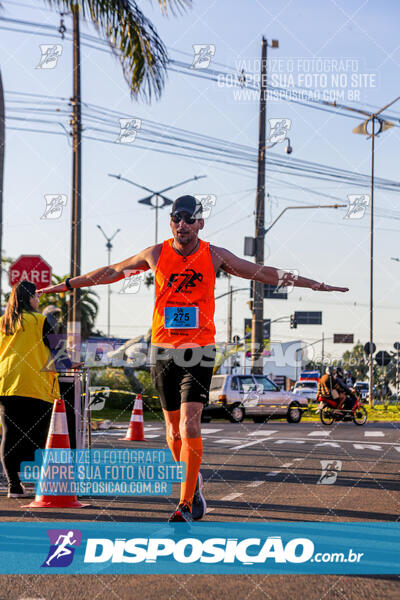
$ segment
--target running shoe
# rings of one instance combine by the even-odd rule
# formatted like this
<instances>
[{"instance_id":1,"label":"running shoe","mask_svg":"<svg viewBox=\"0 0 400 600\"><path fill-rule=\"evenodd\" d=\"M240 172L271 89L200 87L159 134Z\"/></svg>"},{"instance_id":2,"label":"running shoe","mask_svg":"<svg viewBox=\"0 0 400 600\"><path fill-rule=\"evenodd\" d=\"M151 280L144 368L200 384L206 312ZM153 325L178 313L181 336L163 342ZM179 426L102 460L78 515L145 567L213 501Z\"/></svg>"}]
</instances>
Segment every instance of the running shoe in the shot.
<instances>
[{"instance_id":1,"label":"running shoe","mask_svg":"<svg viewBox=\"0 0 400 600\"><path fill-rule=\"evenodd\" d=\"M185 503L180 503L177 508L172 514L169 519L169 522L192 522L193 520L192 514L189 506Z\"/></svg>"},{"instance_id":2,"label":"running shoe","mask_svg":"<svg viewBox=\"0 0 400 600\"><path fill-rule=\"evenodd\" d=\"M199 472L195 491L193 499L192 508L192 514L193 520L199 520L205 515L207 506L206 501L202 493L203 485L203 479L201 473Z\"/></svg>"},{"instance_id":3,"label":"running shoe","mask_svg":"<svg viewBox=\"0 0 400 600\"><path fill-rule=\"evenodd\" d=\"M19 483L20 484L13 484L9 486L8 491L7 497L10 498L21 498L26 497L27 493L26 495L25 489L23 485Z\"/></svg>"}]
</instances>

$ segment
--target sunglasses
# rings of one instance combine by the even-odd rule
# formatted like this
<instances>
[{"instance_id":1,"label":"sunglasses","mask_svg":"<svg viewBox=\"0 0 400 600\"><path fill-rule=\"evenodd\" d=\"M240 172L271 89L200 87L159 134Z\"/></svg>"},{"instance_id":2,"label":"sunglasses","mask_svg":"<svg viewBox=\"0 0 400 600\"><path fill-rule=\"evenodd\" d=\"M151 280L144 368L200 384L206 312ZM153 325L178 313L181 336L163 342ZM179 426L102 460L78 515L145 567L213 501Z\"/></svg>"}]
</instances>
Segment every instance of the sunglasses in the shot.
<instances>
[{"instance_id":1,"label":"sunglasses","mask_svg":"<svg viewBox=\"0 0 400 600\"><path fill-rule=\"evenodd\" d=\"M195 223L197 219L189 216L188 214L183 214L177 213L179 214L171 214L171 220L176 224L178 224L182 219L186 222L184 223L191 225Z\"/></svg>"}]
</instances>

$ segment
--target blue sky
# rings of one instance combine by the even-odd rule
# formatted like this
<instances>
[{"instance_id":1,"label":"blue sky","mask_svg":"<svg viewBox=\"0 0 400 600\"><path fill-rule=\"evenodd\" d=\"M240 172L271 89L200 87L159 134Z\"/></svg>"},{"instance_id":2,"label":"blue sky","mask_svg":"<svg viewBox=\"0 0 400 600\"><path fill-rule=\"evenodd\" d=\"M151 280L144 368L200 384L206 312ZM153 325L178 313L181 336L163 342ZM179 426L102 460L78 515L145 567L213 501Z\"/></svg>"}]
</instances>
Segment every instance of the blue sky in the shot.
<instances>
[{"instance_id":1,"label":"blue sky","mask_svg":"<svg viewBox=\"0 0 400 600\"><path fill-rule=\"evenodd\" d=\"M220 70L237 69L240 64L257 67L262 36L279 39L279 49L269 49L270 70L287 75L292 64L297 78L306 67L316 72L311 60L325 58L327 66L340 59L353 61L357 74L366 75L367 87L355 86L360 100L351 101L350 84L343 87L345 105L381 107L398 95L400 52L397 31L399 12L396 1L381 3L352 0L242 2L222 0L217 2L197 1L185 15L162 17L156 3L139 2L140 7L153 22L173 58L191 62L193 44L213 44L216 50L211 65ZM160 189L197 174L207 174L207 179L177 189L177 193L214 193L218 199L204 230L203 238L243 256L243 237L254 234L256 172L216 163L157 153L130 145L110 144L86 140L83 147L83 187L82 272L86 272L106 263L105 245L97 223L109 234L121 228L114 244L112 259L116 263L154 242L154 212L136 202L144 195L134 187L108 178L107 173L120 173L152 189ZM300 327L292 331L287 324L273 324L273 341L303 338L307 342L349 331L364 342L368 340L369 240L369 211L361 220L344 219L345 210L289 211L269 233L266 242L266 264L298 271L305 276L352 288L346 295L294 290L287 301L265 301L265 316L274 319L299 310L323 310L323 326ZM4 221L4 247L7 255L41 254L59 275L68 272L70 243L71 151L67 137L7 130ZM161 100L150 104L132 101L119 64L111 55L82 46L82 101L99 105L133 117L155 121L256 148L258 136L258 101L235 98L232 89L170 71ZM368 174L370 170L369 142L350 131L361 121L281 101L268 101L268 118L291 119L290 139L294 150L292 157ZM11 90L69 98L72 92L72 49L69 41L2 30L0 47L3 82L8 98ZM399 217L398 194L376 190L375 335L378 348L390 348L400 335L398 306L400 264L389 259L400 254L398 243ZM294 177L275 172L267 176L267 189L271 199L266 211L268 221L286 206L299 203L324 204L330 201L317 193L330 194L347 202L347 194L369 193L368 188ZM125 337L137 336L150 326L153 291L141 288L137 294L118 294L121 284L112 285L112 334ZM398 180L397 154L399 128L392 128L376 140L376 176ZM6 2L2 17L59 25L59 16L39 1ZM68 203L59 220L40 219L45 207L44 194L67 194ZM40 59L39 44L57 43L63 47L56 69L35 69ZM234 295L234 334L242 335L244 318L249 316L246 291ZM217 340L226 338L226 297L216 302ZM96 287L102 301L97 326L106 331L106 287ZM160 211L159 239L169 238L167 210ZM335 357L348 348L327 342L327 349ZM282 143L273 149L275 155L286 157ZM217 295L226 291L226 281L217 283ZM387 112L400 116L400 102ZM311 188L315 193L293 188L292 183ZM96 35L92 27L82 26L82 31ZM245 287L244 281L234 280L234 287ZM71 30L70 17L65 18L67 29Z\"/></svg>"}]
</instances>

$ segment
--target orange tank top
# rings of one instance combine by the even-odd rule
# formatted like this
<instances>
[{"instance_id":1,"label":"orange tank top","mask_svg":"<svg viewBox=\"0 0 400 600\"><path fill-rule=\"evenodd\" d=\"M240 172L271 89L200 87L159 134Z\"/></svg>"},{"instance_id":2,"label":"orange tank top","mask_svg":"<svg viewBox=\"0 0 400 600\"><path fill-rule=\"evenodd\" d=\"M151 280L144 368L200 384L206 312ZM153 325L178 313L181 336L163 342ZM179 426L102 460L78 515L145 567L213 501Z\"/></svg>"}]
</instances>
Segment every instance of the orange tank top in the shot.
<instances>
[{"instance_id":1,"label":"orange tank top","mask_svg":"<svg viewBox=\"0 0 400 600\"><path fill-rule=\"evenodd\" d=\"M186 257L182 256L175 251L172 245L173 238L164 241L155 272L156 298L153 316L152 336L151 343L156 346L173 347L193 347L214 344L215 338L214 312L215 308L214 292L215 282L215 273L211 257L209 243L200 240L200 245L196 252Z\"/></svg>"}]
</instances>

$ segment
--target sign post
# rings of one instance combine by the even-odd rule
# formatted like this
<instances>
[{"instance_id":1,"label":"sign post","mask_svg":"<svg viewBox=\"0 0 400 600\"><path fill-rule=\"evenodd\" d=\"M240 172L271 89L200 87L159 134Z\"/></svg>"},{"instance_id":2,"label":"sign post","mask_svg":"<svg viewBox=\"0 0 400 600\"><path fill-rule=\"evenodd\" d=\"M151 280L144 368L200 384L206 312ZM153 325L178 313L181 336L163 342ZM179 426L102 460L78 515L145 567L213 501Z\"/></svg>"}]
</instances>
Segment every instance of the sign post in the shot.
<instances>
[{"instance_id":1,"label":"sign post","mask_svg":"<svg viewBox=\"0 0 400 600\"><path fill-rule=\"evenodd\" d=\"M22 281L27 280L35 284L38 290L51 285L52 268L40 255L22 255L9 267L9 283L11 287Z\"/></svg>"}]
</instances>

